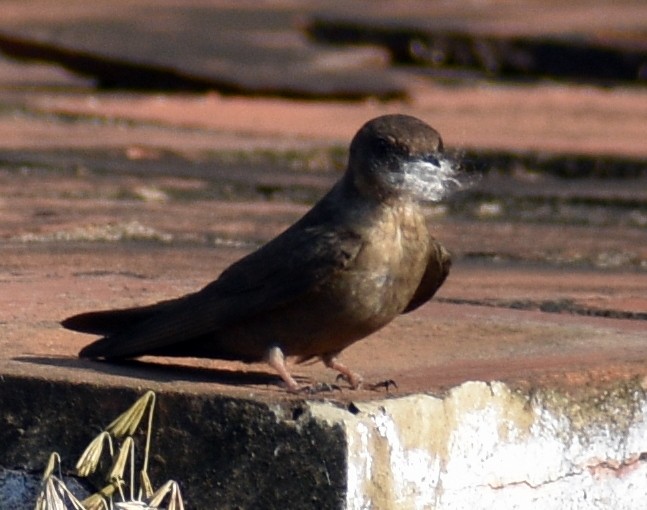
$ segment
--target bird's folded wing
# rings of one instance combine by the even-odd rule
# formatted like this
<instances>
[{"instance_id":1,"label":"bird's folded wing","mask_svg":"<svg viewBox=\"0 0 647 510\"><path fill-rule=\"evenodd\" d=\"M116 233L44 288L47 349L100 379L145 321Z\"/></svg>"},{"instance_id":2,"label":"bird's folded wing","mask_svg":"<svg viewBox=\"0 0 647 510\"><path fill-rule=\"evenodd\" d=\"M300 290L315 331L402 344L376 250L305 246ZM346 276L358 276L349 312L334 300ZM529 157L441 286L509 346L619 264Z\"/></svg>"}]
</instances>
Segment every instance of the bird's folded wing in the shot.
<instances>
[{"instance_id":1,"label":"bird's folded wing","mask_svg":"<svg viewBox=\"0 0 647 510\"><path fill-rule=\"evenodd\" d=\"M131 357L213 333L217 331L302 298L337 272L347 268L361 248L361 238L353 233L312 229L293 236L288 232L228 268L219 278L196 293L177 299L142 308L144 318L128 327L121 326L84 349L80 355L87 357ZM137 309L115 311L115 318L128 315L137 316ZM97 313L104 314L103 322L109 321L110 311Z\"/></svg>"},{"instance_id":2,"label":"bird's folded wing","mask_svg":"<svg viewBox=\"0 0 647 510\"><path fill-rule=\"evenodd\" d=\"M432 239L427 265L420 283L408 305L402 313L406 313L411 312L430 300L445 280L449 272L451 265L451 257L449 253L442 244Z\"/></svg>"}]
</instances>

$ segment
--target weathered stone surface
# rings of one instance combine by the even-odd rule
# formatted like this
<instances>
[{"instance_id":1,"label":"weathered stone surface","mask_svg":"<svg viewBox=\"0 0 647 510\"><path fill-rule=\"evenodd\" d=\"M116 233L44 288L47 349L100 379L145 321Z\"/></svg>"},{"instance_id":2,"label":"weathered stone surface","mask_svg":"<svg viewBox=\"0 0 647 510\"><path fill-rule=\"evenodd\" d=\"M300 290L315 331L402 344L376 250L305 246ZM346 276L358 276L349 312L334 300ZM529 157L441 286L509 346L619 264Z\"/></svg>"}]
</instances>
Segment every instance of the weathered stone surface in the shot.
<instances>
[{"instance_id":1,"label":"weathered stone surface","mask_svg":"<svg viewBox=\"0 0 647 510\"><path fill-rule=\"evenodd\" d=\"M432 67L431 76L454 80L467 80L487 77L560 78L597 83L633 82L645 79L646 40L642 31L647 11L639 2L627 0L610 5L590 0L576 5L528 1L484 6L470 2L443 4L403 0L380 7L369 1L346 2L254 3L207 2L203 0L175 3L123 0L109 5L82 5L70 0L54 5L33 0L28 2L4 2L0 31L0 51L17 58L51 61L93 79L101 87L152 90L218 90L222 93L352 99L371 97L386 99L408 95L413 74L393 67L391 63Z\"/></svg>"},{"instance_id":2,"label":"weathered stone surface","mask_svg":"<svg viewBox=\"0 0 647 510\"><path fill-rule=\"evenodd\" d=\"M278 99L260 99L229 98L216 95L137 95L122 93L94 93L90 95L49 91L7 91L2 94L6 107L0 111L0 149L88 148L142 148L190 153L197 151L279 150L336 145L344 150L359 126L372 117L387 113L407 113L424 119L440 131L447 146L456 149L474 149L535 156L535 162L565 155L601 158L586 164L602 166L608 157L644 161L647 151L643 142L647 135L644 119L647 114L647 91L641 88L608 90L579 86L556 87L547 85L523 86L471 84L459 88L418 82L419 86L408 102L321 103ZM581 165L575 165L571 172L563 171L562 175L575 178ZM510 169L511 163L502 158L494 165ZM584 175L605 175L602 167L595 173L584 171ZM626 175L633 178L641 172Z\"/></svg>"},{"instance_id":3,"label":"weathered stone surface","mask_svg":"<svg viewBox=\"0 0 647 510\"><path fill-rule=\"evenodd\" d=\"M345 495L345 439L339 425L329 426L298 417L301 413L298 403L278 407L254 400L213 395L171 394L160 395L157 402L150 473L158 486L168 479L178 480L190 508L284 508L287 501L303 508L342 508ZM63 465L72 468L86 444L143 393L133 388L57 383L42 379L3 377L0 387L2 410L0 437L2 465L29 471L41 471L51 451L57 451L63 460Z\"/></svg>"},{"instance_id":4,"label":"weathered stone surface","mask_svg":"<svg viewBox=\"0 0 647 510\"><path fill-rule=\"evenodd\" d=\"M3 6L11 13L0 22L0 50L11 57L54 62L81 75L92 77L99 87L152 90L217 91L233 94L354 99L376 96L385 99L404 95L404 87L397 71L387 68L388 58L386 51L376 48L359 48L339 49L310 43L299 31L299 18L305 10L288 4L244 6L200 1L186 2L180 5L126 0L117 4L80 9L76 2L61 3L44 9L37 2Z\"/></svg>"},{"instance_id":5,"label":"weathered stone surface","mask_svg":"<svg viewBox=\"0 0 647 510\"><path fill-rule=\"evenodd\" d=\"M367 17L363 13L353 18L343 14L315 17L309 22L308 31L315 40L340 45L353 45L368 44L387 48L396 64L424 67L432 78L459 79L473 78L541 80L547 78L570 81L602 84L639 83L647 80L647 39L636 26L633 36L628 36L612 25L619 20L607 20L608 26L602 29L591 20L592 8L589 4L579 13L562 11L558 6L543 5L548 16L525 16L526 25L522 29L518 8L533 8L527 3L507 4L502 10L487 9L498 13L500 23L502 18L517 22L517 26L493 25L492 20L485 16L478 20L458 15L456 20L438 19L429 12L421 12L415 17L401 17L396 22L379 16ZM619 23L624 27L634 13L646 17L646 10L639 11L632 5L624 4L625 23ZM557 28L547 19L560 14L571 21L569 26ZM585 17L587 25L580 25Z\"/></svg>"},{"instance_id":6,"label":"weathered stone surface","mask_svg":"<svg viewBox=\"0 0 647 510\"><path fill-rule=\"evenodd\" d=\"M468 508L485 509L606 508L611 504L616 508L630 509L640 505L644 496L645 461L646 405L644 389L640 380L604 388L588 389L577 394L540 390L529 393L515 391L500 383L468 382L452 389L441 398L419 395L382 402L358 404L356 417L344 420L349 446L348 508ZM315 410L326 416L328 410L317 404ZM618 415L610 422L608 413L613 408Z\"/></svg>"},{"instance_id":7,"label":"weathered stone surface","mask_svg":"<svg viewBox=\"0 0 647 510\"><path fill-rule=\"evenodd\" d=\"M514 389L500 382L466 382L439 396L422 394L342 405L326 401L287 401L275 403L205 394L166 392L158 394L150 475L157 485L170 478L179 482L188 508L333 508L346 509L377 508L550 508L607 508L611 500L615 508L633 509L643 501L647 443L647 404L643 378L568 389ZM3 408L0 449L5 465L36 470L54 448L64 459L75 459L85 443L136 398L136 391L106 386L55 383L31 378L5 378L0 386ZM0 492L7 486L10 472L4 469Z\"/></svg>"}]
</instances>

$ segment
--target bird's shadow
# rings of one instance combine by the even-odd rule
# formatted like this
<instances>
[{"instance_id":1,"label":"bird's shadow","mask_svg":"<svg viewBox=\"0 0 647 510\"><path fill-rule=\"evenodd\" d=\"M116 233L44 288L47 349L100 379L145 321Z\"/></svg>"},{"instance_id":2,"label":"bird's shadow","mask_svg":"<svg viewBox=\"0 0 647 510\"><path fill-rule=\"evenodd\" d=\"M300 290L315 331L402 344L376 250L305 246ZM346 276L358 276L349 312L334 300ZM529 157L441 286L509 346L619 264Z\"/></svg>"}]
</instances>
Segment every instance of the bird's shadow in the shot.
<instances>
[{"instance_id":1,"label":"bird's shadow","mask_svg":"<svg viewBox=\"0 0 647 510\"><path fill-rule=\"evenodd\" d=\"M183 381L201 383L217 383L235 386L269 385L277 387L281 385L281 378L276 375L261 371L242 371L233 369L229 370L218 368L194 367L181 364L165 363L158 363L140 360L106 361L99 361L59 356L20 356L12 358L19 362L93 372L101 372L109 375L163 382Z\"/></svg>"}]
</instances>

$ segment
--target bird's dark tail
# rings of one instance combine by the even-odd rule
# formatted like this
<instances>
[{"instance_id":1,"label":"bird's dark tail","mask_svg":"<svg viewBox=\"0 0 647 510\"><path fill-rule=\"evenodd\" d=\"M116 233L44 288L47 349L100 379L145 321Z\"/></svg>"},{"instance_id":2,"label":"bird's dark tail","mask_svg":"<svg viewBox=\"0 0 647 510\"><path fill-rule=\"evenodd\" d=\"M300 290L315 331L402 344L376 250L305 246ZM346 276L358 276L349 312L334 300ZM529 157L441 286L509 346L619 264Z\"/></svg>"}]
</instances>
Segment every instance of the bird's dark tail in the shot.
<instances>
[{"instance_id":1,"label":"bird's dark tail","mask_svg":"<svg viewBox=\"0 0 647 510\"><path fill-rule=\"evenodd\" d=\"M60 324L67 329L85 333L89 333L103 335L114 335L123 331L158 314L166 312L178 303L182 301L182 298L163 301L146 306L129 308L87 312L72 316L65 319Z\"/></svg>"},{"instance_id":2,"label":"bird's dark tail","mask_svg":"<svg viewBox=\"0 0 647 510\"><path fill-rule=\"evenodd\" d=\"M79 357L88 358L106 357L113 347L112 337L124 332L149 319L172 308L179 300L173 299L147 306L130 308L88 312L72 316L63 320L60 324L67 329L85 333L98 334L104 337L83 348L79 353Z\"/></svg>"},{"instance_id":3,"label":"bird's dark tail","mask_svg":"<svg viewBox=\"0 0 647 510\"><path fill-rule=\"evenodd\" d=\"M116 345L114 338L143 323L158 315L168 313L184 301L188 296L172 299L141 307L87 312L69 317L62 321L61 325L67 329L85 333L97 334L103 337L88 345L79 352L79 357L86 358L119 358L132 357L132 355L124 355L121 349L115 349Z\"/></svg>"},{"instance_id":4,"label":"bird's dark tail","mask_svg":"<svg viewBox=\"0 0 647 510\"><path fill-rule=\"evenodd\" d=\"M135 308L88 312L69 317L61 322L62 327L79 332L102 335L103 337L88 345L79 352L79 358L95 358L104 357L112 345L111 336L116 335L151 317L157 313L156 306Z\"/></svg>"},{"instance_id":5,"label":"bird's dark tail","mask_svg":"<svg viewBox=\"0 0 647 510\"><path fill-rule=\"evenodd\" d=\"M78 356L81 358L87 358L92 359L101 358L110 359L111 357L106 355L106 351L113 345L109 337L103 337L90 344L86 346L80 350ZM120 359L114 357L111 359Z\"/></svg>"},{"instance_id":6,"label":"bird's dark tail","mask_svg":"<svg viewBox=\"0 0 647 510\"><path fill-rule=\"evenodd\" d=\"M112 343L108 337L124 331L136 324L146 320L155 314L155 311L150 309L150 307L89 312L80 314L67 318L61 322L62 326L68 329L81 332L103 335L104 337L84 347L79 353L79 357L84 358L95 358L104 357L109 347Z\"/></svg>"},{"instance_id":7,"label":"bird's dark tail","mask_svg":"<svg viewBox=\"0 0 647 510\"><path fill-rule=\"evenodd\" d=\"M133 309L97 311L84 313L67 318L61 322L62 326L68 329L80 332L104 335L108 335L115 334L133 326L135 324L151 317L156 312L143 308L131 308Z\"/></svg>"}]
</instances>

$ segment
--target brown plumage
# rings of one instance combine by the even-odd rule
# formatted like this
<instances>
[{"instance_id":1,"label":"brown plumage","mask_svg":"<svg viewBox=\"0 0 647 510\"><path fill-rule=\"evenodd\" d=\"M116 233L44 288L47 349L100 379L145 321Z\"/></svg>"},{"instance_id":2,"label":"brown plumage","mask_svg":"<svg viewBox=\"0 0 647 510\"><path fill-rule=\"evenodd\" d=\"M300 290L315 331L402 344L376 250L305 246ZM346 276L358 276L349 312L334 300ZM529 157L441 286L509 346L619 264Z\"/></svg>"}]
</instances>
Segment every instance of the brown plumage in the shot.
<instances>
[{"instance_id":1,"label":"brown plumage","mask_svg":"<svg viewBox=\"0 0 647 510\"><path fill-rule=\"evenodd\" d=\"M446 278L451 263L449 254L428 232L420 200L438 200L455 181L452 167L442 156L442 142L437 132L417 118L401 115L386 115L370 121L361 128L351 143L348 167L343 177L304 217L270 242L227 268L217 279L196 293L140 308L91 312L70 317L62 322L65 328L104 336L80 351L80 357L111 359L131 358L143 355L189 356L253 362L265 360L276 369L291 391L299 390L299 386L289 374L284 363L284 356L293 356L300 360L319 358L328 366L337 370L356 388L362 383L361 377L336 361L336 356L348 346L384 326L400 314L412 311L430 299Z\"/></svg>"}]
</instances>

